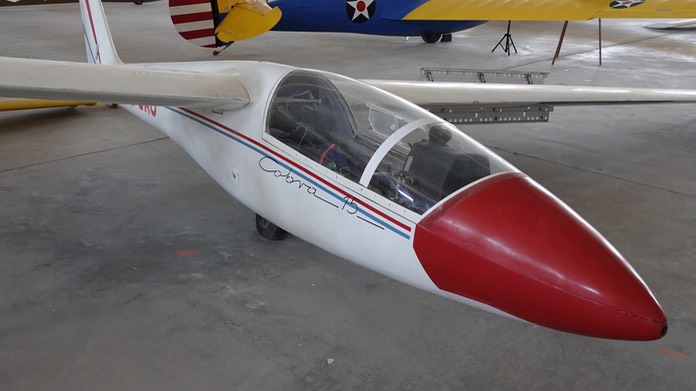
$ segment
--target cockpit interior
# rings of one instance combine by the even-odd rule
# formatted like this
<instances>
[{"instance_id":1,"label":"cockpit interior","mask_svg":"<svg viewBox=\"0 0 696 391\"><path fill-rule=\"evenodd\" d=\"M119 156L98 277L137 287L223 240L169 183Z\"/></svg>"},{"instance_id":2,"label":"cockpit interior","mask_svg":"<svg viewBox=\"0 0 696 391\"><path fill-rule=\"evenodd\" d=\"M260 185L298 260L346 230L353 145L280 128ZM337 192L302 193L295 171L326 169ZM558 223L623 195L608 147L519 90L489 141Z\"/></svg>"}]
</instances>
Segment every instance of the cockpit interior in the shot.
<instances>
[{"instance_id":1,"label":"cockpit interior","mask_svg":"<svg viewBox=\"0 0 696 391\"><path fill-rule=\"evenodd\" d=\"M467 136L459 129L428 112L365 84L349 80L336 75L301 70L291 72L281 81L271 101L267 124L267 134L315 162L331 169L347 179L360 184L380 195L420 215L455 191L492 174L517 170Z\"/></svg>"}]
</instances>

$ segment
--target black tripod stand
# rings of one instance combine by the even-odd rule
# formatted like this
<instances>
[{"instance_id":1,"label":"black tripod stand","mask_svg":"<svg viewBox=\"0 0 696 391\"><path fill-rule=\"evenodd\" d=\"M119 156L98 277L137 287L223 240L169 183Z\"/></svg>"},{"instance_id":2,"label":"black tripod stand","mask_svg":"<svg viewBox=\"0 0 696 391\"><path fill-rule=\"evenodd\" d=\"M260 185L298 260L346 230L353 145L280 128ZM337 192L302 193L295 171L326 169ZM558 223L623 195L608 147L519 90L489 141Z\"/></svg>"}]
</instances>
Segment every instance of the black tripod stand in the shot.
<instances>
[{"instance_id":1,"label":"black tripod stand","mask_svg":"<svg viewBox=\"0 0 696 391\"><path fill-rule=\"evenodd\" d=\"M517 49L516 48L510 32L511 21L508 21L507 29L507 33L505 34L494 48L492 51L493 53L499 46L506 53L510 56L510 48L511 46L514 50L516 54L517 53ZM503 44L503 41L505 41L505 44Z\"/></svg>"}]
</instances>

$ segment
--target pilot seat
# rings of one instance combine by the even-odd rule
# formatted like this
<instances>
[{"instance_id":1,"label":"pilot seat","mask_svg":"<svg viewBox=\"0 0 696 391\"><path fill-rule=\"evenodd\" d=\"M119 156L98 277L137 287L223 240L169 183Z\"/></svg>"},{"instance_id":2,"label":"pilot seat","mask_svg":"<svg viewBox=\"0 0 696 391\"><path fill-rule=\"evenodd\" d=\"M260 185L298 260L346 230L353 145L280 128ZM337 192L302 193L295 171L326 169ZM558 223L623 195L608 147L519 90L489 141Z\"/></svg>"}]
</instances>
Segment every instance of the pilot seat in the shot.
<instances>
[{"instance_id":1,"label":"pilot seat","mask_svg":"<svg viewBox=\"0 0 696 391\"><path fill-rule=\"evenodd\" d=\"M436 124L429 130L429 139L414 144L406 161L404 169L405 174L412 182L412 186L429 198L435 203L457 190L481 178L490 175L490 164L487 156L471 153L465 153L447 144L452 136L449 130Z\"/></svg>"}]
</instances>

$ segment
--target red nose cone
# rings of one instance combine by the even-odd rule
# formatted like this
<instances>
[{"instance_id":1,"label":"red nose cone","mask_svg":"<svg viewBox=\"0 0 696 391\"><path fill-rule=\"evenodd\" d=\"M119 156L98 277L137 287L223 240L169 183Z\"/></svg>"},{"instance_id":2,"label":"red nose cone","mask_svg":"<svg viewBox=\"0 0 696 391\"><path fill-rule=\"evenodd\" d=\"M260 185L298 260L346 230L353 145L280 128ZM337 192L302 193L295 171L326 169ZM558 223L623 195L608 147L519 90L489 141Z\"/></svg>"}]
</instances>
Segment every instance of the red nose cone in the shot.
<instances>
[{"instance_id":1,"label":"red nose cone","mask_svg":"<svg viewBox=\"0 0 696 391\"><path fill-rule=\"evenodd\" d=\"M564 204L523 174L510 173L492 177L456 195L426 216L417 226L413 246L426 272L439 288L489 305L533 323L568 332L596 337L631 340L652 340L661 338L667 330L667 318L647 287L627 262L604 238Z\"/></svg>"}]
</instances>

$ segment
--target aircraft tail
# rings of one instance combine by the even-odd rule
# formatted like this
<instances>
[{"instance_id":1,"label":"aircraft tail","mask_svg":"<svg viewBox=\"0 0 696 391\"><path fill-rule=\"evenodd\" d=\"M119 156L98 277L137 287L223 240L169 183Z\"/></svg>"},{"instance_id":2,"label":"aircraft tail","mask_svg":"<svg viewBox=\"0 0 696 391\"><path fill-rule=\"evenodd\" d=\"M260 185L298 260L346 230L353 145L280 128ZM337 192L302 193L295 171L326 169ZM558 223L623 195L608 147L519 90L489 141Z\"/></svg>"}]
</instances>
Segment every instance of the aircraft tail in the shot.
<instances>
[{"instance_id":1,"label":"aircraft tail","mask_svg":"<svg viewBox=\"0 0 696 391\"><path fill-rule=\"evenodd\" d=\"M87 54L87 59L89 63L105 64L120 64L122 63L115 49L109 28L106 19L101 0L80 0L80 7Z\"/></svg>"},{"instance_id":2,"label":"aircraft tail","mask_svg":"<svg viewBox=\"0 0 696 391\"><path fill-rule=\"evenodd\" d=\"M171 19L178 33L186 40L196 45L211 48L225 46L237 41L249 39L265 33L273 28L280 20L282 13L279 7L270 7L265 0L169 0L169 7Z\"/></svg>"}]
</instances>

